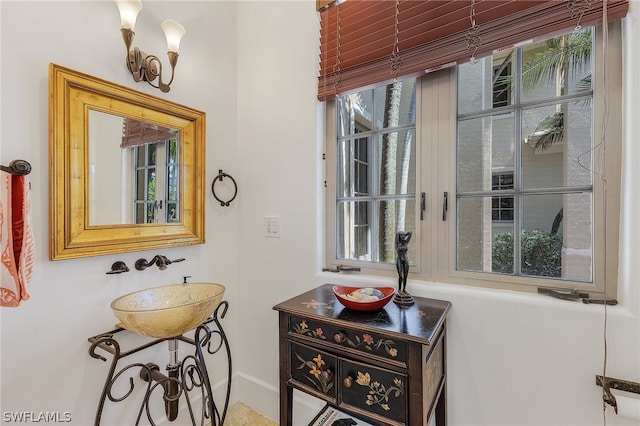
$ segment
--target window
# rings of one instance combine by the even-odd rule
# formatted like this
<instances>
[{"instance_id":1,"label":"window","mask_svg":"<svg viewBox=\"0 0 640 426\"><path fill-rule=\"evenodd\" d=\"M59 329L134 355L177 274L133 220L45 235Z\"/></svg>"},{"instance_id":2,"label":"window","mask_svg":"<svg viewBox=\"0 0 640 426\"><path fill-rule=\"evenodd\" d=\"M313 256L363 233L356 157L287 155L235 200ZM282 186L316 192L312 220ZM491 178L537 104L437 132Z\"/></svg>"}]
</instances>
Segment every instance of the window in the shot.
<instances>
[{"instance_id":1,"label":"window","mask_svg":"<svg viewBox=\"0 0 640 426\"><path fill-rule=\"evenodd\" d=\"M177 138L172 138L165 141L132 146L132 150L135 167L134 178L134 188L136 188L134 196L134 223L178 222L178 186L179 182L178 175L178 143Z\"/></svg>"},{"instance_id":2,"label":"window","mask_svg":"<svg viewBox=\"0 0 640 426\"><path fill-rule=\"evenodd\" d=\"M591 59L592 29L584 29L524 47L506 51L485 58L473 64L463 64L458 68L457 209L457 264L459 270L506 273L515 275L556 277L581 282L591 282L593 267L593 177L591 164L593 100L591 77L593 68ZM495 226L493 222L502 220L503 213L513 222L510 230ZM508 185L501 185L501 179L508 178L498 171L505 168L513 169ZM510 102L496 102L497 86ZM503 73L496 77L495 69L516 69L512 75ZM484 103L486 87L491 88L491 104ZM484 81L485 68L491 70L492 81ZM508 192L508 197L491 195L498 192Z\"/></svg>"},{"instance_id":3,"label":"window","mask_svg":"<svg viewBox=\"0 0 640 426\"><path fill-rule=\"evenodd\" d=\"M513 214L514 212L513 197L508 197L494 196L492 199L492 221L513 221L514 217ZM513 172L507 173L494 173L492 177L492 191L511 190L514 188L513 183Z\"/></svg>"},{"instance_id":4,"label":"window","mask_svg":"<svg viewBox=\"0 0 640 426\"><path fill-rule=\"evenodd\" d=\"M337 218L336 237L336 259L341 260L358 260L379 263L395 262L395 235L398 230L415 231L415 190L416 186L415 167L415 79L410 79L340 97L337 102L338 125L337 130L337 182L335 204L335 214Z\"/></svg>"},{"instance_id":5,"label":"window","mask_svg":"<svg viewBox=\"0 0 640 426\"><path fill-rule=\"evenodd\" d=\"M617 262L617 236L620 141L619 112L609 114L606 139L602 137L603 93L599 64L603 42L593 27L499 52L471 63L345 95L328 104L327 169L327 263L360 266L363 272L395 276L393 236L400 230L414 233L410 245L413 278L524 290L532 286L574 289L602 294L606 278L608 294L615 290ZM619 90L619 45L610 34L609 84L612 90ZM619 24L609 28L619 35Z\"/></svg>"}]
</instances>

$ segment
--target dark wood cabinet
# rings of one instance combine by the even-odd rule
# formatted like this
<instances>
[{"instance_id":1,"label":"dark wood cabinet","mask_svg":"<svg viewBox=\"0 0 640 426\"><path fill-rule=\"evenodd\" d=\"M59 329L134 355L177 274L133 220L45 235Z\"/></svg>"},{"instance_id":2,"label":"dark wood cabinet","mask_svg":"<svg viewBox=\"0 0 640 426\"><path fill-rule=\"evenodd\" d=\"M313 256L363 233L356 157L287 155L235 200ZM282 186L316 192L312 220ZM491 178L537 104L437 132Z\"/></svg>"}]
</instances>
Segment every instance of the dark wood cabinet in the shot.
<instances>
[{"instance_id":1,"label":"dark wood cabinet","mask_svg":"<svg viewBox=\"0 0 640 426\"><path fill-rule=\"evenodd\" d=\"M442 426L446 425L446 316L451 306L447 301L414 297L415 303L412 307L400 307L390 301L380 312L360 312L347 309L334 296L331 284L326 284L274 306L279 313L280 353L280 425L292 426L292 398L294 389L310 394L340 409L375 424L416 426L434 424Z\"/></svg>"}]
</instances>

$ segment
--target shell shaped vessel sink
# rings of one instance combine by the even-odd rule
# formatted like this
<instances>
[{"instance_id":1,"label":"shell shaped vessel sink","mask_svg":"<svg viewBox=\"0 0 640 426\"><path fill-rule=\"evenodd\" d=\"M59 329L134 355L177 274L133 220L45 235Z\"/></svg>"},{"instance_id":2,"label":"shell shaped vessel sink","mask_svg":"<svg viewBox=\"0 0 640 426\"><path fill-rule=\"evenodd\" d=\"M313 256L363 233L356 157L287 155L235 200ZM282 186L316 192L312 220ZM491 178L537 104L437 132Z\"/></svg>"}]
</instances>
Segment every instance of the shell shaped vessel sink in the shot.
<instances>
[{"instance_id":1,"label":"shell shaped vessel sink","mask_svg":"<svg viewBox=\"0 0 640 426\"><path fill-rule=\"evenodd\" d=\"M187 283L167 285L145 289L130 293L117 298L111 304L111 308L114 314L120 321L123 328L148 337L161 338L170 338L179 336L195 328L207 319L219 305L224 295L225 289L223 285L215 283Z\"/></svg>"}]
</instances>

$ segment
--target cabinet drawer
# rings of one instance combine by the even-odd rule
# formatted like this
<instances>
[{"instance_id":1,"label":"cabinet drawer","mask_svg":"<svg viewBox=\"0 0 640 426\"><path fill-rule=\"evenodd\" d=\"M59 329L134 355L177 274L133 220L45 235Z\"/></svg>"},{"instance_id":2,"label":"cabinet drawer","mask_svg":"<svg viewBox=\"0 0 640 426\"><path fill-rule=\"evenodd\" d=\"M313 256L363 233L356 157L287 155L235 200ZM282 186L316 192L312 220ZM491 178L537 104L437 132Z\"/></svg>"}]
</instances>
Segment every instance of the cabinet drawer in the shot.
<instances>
[{"instance_id":1,"label":"cabinet drawer","mask_svg":"<svg viewBox=\"0 0 640 426\"><path fill-rule=\"evenodd\" d=\"M373 355L403 363L406 363L406 345L404 341L398 341L377 334L359 330L354 330L311 320L310 319L291 316L289 322L288 328L290 333L304 336L342 347L351 348L369 355Z\"/></svg>"},{"instance_id":2,"label":"cabinet drawer","mask_svg":"<svg viewBox=\"0 0 640 426\"><path fill-rule=\"evenodd\" d=\"M335 373L337 370L337 358L329 353L313 348L293 342L289 342L289 354L290 366L288 375L290 380L295 386L304 388L331 402L335 402L336 398Z\"/></svg>"},{"instance_id":3,"label":"cabinet drawer","mask_svg":"<svg viewBox=\"0 0 640 426\"><path fill-rule=\"evenodd\" d=\"M407 376L404 374L356 362L340 360L340 396L339 406L352 406L369 414L373 413L402 424L406 424L407 396Z\"/></svg>"}]
</instances>

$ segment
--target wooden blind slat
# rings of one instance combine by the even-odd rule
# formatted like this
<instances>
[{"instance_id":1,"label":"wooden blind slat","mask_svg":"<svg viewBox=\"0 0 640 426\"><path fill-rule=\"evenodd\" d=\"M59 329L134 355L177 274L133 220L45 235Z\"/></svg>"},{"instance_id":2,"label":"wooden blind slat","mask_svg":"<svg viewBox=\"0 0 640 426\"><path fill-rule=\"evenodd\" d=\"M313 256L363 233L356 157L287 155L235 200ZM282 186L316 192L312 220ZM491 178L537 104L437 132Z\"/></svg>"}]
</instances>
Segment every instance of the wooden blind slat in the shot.
<instances>
[{"instance_id":1,"label":"wooden blind slat","mask_svg":"<svg viewBox=\"0 0 640 426\"><path fill-rule=\"evenodd\" d=\"M175 137L175 133L168 128L159 126L133 119L125 118L123 122L123 132L121 144L121 148L126 148L151 143L163 142Z\"/></svg>"},{"instance_id":2,"label":"wooden blind slat","mask_svg":"<svg viewBox=\"0 0 640 426\"><path fill-rule=\"evenodd\" d=\"M395 0L349 0L321 11L320 54L320 72L318 90L318 98L322 100L337 94L388 81L392 79L390 56L393 50L395 22ZM423 74L425 70L437 68L450 63L467 61L472 53L468 48L466 35L471 25L470 18L471 1L415 0L401 0L398 4L398 42L402 64L398 77ZM480 28L481 43L475 55L479 57L491 54L494 50L512 46L520 42L531 39L535 40L569 31L578 24L578 18L573 16L567 1L549 0L530 1L526 0L477 0L475 4L475 19ZM628 12L629 0L607 0L607 15L609 20L621 19ZM590 9L583 16L580 23L585 26L602 24L602 1L593 1ZM337 25L338 15L340 22L340 33Z\"/></svg>"}]
</instances>

